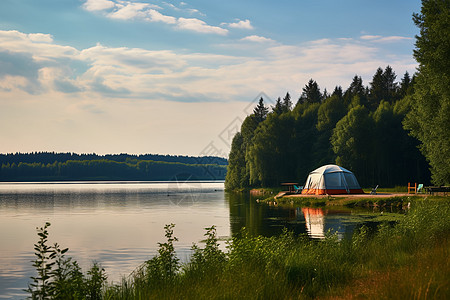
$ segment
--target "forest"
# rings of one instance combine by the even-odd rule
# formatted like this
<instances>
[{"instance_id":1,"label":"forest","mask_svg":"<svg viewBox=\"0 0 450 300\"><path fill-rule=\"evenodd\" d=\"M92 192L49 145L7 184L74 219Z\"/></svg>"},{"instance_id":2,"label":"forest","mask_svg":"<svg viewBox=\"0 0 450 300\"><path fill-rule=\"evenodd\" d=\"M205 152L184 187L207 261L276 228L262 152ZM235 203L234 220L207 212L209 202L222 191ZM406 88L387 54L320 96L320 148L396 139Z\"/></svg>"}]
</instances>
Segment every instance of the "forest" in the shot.
<instances>
[{"instance_id":1,"label":"forest","mask_svg":"<svg viewBox=\"0 0 450 300\"><path fill-rule=\"evenodd\" d=\"M336 86L332 93L321 91L318 83L312 79L303 87L301 94L294 107L289 92L269 109L261 98L253 113L244 120L240 130L233 139L225 185L228 190L244 189L249 187L276 186L285 181L304 183L309 172L325 164L335 163L354 172L362 187L392 187L398 185L404 186L409 182L439 185L450 185L450 41L448 11L449 1L424 1L421 13L413 14L413 21L420 31L416 38L413 55L418 64L417 72L411 76L407 71L399 81L393 69L389 66L377 69L367 87L361 77L355 75L349 87L344 91L341 86Z\"/></svg>"},{"instance_id":2,"label":"forest","mask_svg":"<svg viewBox=\"0 0 450 300\"><path fill-rule=\"evenodd\" d=\"M318 83L312 79L303 87L301 95L294 106L289 93L277 99L276 104L270 108L264 106L264 98L260 99L252 114L245 119L240 130L233 138L225 184L227 190L274 186L286 181L304 183L309 172L325 164L337 164L354 172L362 187L405 185L409 182L440 185L450 184L450 75L448 15L444 11L448 10L448 2L425 1L421 14L413 14L413 20L421 34L417 36L413 56L418 63L417 72L411 76L407 71L399 81L391 66L377 69L368 86L364 85L361 76L355 75L349 87L344 91L341 86L336 86L332 93L321 91Z\"/></svg>"},{"instance_id":3,"label":"forest","mask_svg":"<svg viewBox=\"0 0 450 300\"><path fill-rule=\"evenodd\" d=\"M354 172L362 186L367 187L378 185L386 187L405 185L408 181L429 183L430 177L427 161L417 148L419 144L403 127L403 121L410 109L416 79L406 72L400 82L395 81L397 76L389 65L385 69L377 68L369 87L364 86L361 77L355 75L350 85L344 92L338 85L330 95L326 90L321 91L318 83L312 79L304 86L303 91L294 107L289 93L277 99L276 104L268 110L262 97L252 113L244 121L238 134L234 137L229 158L229 169L225 184L228 189L244 188L252 186L276 186L283 182L298 182L302 185L310 171L326 164L337 164Z\"/></svg>"},{"instance_id":4,"label":"forest","mask_svg":"<svg viewBox=\"0 0 450 300\"><path fill-rule=\"evenodd\" d=\"M226 172L227 159L218 157L206 156L202 157L180 156L148 154L141 155L119 154L104 155L67 153L41 152L28 153L0 154L0 181L37 181L60 180L153 180L164 181L187 180L224 180Z\"/></svg>"}]
</instances>

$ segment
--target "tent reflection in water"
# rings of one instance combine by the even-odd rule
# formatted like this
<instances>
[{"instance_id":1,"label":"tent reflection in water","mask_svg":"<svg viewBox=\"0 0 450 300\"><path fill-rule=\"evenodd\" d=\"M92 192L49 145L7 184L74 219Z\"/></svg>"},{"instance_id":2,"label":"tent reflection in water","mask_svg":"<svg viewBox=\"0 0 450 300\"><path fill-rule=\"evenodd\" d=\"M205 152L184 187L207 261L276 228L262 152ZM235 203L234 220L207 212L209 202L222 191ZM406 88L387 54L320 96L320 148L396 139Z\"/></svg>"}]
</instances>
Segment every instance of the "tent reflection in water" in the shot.
<instances>
[{"instance_id":1,"label":"tent reflection in water","mask_svg":"<svg viewBox=\"0 0 450 300\"><path fill-rule=\"evenodd\" d=\"M308 177L301 194L321 195L350 194L362 194L364 193L359 184L354 174L350 171L342 167L335 165L325 165L311 172Z\"/></svg>"},{"instance_id":2,"label":"tent reflection in water","mask_svg":"<svg viewBox=\"0 0 450 300\"><path fill-rule=\"evenodd\" d=\"M318 238L322 239L325 238L325 221L324 214L321 208L311 208L305 207L301 209L304 216L306 228L308 235L313 238Z\"/></svg>"}]
</instances>

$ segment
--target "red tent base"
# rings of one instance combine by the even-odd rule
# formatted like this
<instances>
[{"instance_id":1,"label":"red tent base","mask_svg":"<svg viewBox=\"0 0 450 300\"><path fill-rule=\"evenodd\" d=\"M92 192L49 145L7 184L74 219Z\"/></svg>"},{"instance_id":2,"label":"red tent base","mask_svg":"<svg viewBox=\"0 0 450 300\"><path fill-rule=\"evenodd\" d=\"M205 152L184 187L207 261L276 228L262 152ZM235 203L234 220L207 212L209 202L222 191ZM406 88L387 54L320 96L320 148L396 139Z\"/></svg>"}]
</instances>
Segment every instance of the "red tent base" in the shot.
<instances>
[{"instance_id":1,"label":"red tent base","mask_svg":"<svg viewBox=\"0 0 450 300\"><path fill-rule=\"evenodd\" d=\"M350 194L364 194L364 191L361 189L350 189L348 193L347 190L343 189L304 189L302 192L302 194L313 195L331 195Z\"/></svg>"}]
</instances>

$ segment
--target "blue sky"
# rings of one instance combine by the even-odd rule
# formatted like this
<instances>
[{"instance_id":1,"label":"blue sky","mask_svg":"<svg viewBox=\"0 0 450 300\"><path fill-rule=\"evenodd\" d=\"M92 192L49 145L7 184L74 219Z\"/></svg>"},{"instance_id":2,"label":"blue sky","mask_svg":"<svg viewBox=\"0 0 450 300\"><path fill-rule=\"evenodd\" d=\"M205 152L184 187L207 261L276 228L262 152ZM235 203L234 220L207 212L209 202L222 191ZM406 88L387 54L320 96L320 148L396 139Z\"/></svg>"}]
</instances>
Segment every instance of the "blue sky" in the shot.
<instances>
[{"instance_id":1,"label":"blue sky","mask_svg":"<svg viewBox=\"0 0 450 300\"><path fill-rule=\"evenodd\" d=\"M414 72L416 64L412 56L414 37L418 32L411 19L412 13L420 11L420 0L367 1L363 0L232 1L68 0L1 0L0 5L0 138L0 152L59 151L110 153L162 153L196 155L213 153L209 148L218 150L216 154L226 155L229 150L229 137L236 126L251 109L252 101L263 91L267 96L267 103L289 91L295 100L300 95L301 89L310 78L315 79L321 88L331 90L338 84L346 88L355 74L362 76L365 84L369 83L377 67L392 66L400 79L405 71Z\"/></svg>"}]
</instances>

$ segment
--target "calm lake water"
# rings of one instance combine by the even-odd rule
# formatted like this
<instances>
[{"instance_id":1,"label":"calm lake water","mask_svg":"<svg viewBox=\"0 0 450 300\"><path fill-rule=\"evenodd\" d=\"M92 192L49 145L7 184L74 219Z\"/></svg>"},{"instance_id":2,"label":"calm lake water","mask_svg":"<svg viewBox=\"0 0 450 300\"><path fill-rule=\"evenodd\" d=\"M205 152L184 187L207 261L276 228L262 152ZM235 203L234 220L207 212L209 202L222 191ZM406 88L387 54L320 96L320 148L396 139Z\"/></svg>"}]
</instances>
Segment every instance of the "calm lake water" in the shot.
<instances>
[{"instance_id":1,"label":"calm lake water","mask_svg":"<svg viewBox=\"0 0 450 300\"><path fill-rule=\"evenodd\" d=\"M322 238L328 230L337 231L340 238L350 234L355 227L361 225L361 218L355 218L358 212L347 210L329 210L318 208L276 207L258 203L247 196L224 193L224 182L66 182L62 183L0 183L0 298L23 299L28 295L21 290L27 287L30 277L35 275L31 262L34 258L33 244L37 241L36 227L42 227L46 221L51 222L49 244L57 242L64 248L69 247L67 255L76 259L85 271L96 260L105 268L109 281L116 281L129 274L144 261L149 259L157 253L157 242L165 242L163 226L172 223L176 224L174 231L179 240L176 244L177 254L184 263L190 258L192 242L202 245L206 226L216 225L219 237L223 240L228 239L245 227L253 234L260 234L268 236L278 234L286 227L296 233L304 233L313 238ZM370 212L364 211L363 217L370 219Z\"/></svg>"}]
</instances>

